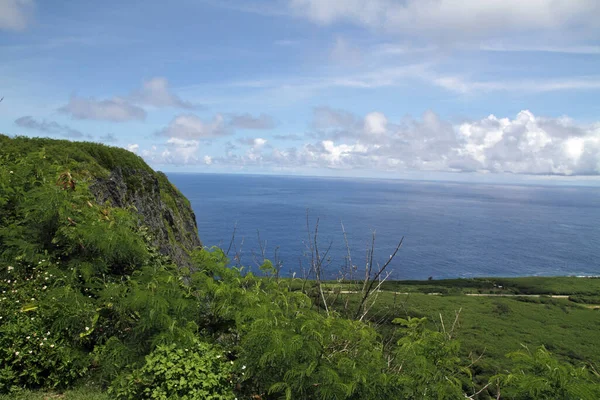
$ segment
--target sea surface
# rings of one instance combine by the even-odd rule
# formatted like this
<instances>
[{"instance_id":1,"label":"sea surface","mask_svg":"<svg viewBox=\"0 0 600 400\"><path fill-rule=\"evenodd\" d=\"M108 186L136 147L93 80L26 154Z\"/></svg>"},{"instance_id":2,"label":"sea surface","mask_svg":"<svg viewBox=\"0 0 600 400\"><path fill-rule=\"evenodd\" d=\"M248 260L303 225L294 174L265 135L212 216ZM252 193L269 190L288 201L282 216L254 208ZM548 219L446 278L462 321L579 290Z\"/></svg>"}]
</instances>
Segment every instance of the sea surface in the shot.
<instances>
[{"instance_id":1,"label":"sea surface","mask_svg":"<svg viewBox=\"0 0 600 400\"><path fill-rule=\"evenodd\" d=\"M402 248L389 266L393 279L413 279L498 276L531 276L600 275L600 188L586 187L511 185L384 180L208 174L182 174L170 173L169 178L189 199L196 214L200 238L205 246L217 245L229 251L229 257L239 252L243 264L256 273L262 256L258 235L267 257L282 262L282 276L301 276L310 263L306 215L312 234L319 219L318 246L321 255L330 247L325 259L328 278L336 277L347 262L347 250L341 225L345 226L353 263L364 274L367 250L375 231L375 262L382 264L388 260L399 240L404 237Z\"/></svg>"}]
</instances>

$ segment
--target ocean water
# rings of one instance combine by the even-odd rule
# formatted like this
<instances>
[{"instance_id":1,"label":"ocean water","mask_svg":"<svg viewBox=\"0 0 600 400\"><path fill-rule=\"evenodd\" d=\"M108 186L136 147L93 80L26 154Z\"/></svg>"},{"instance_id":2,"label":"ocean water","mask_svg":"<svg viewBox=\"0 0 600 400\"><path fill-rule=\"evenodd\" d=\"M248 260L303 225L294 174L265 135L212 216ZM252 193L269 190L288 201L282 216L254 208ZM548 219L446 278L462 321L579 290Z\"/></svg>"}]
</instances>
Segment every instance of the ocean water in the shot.
<instances>
[{"instance_id":1,"label":"ocean water","mask_svg":"<svg viewBox=\"0 0 600 400\"><path fill-rule=\"evenodd\" d=\"M330 246L326 270L329 277L335 277L344 264L347 252L341 226L342 222L347 233L353 263L364 271L366 252L375 230L375 261L383 263L389 258L400 238L404 236L404 244L389 268L394 279L414 279L492 276L515 276L600 275L600 188L585 187L500 185L384 180L234 175L192 174L172 174L168 177L188 197L196 214L200 238L206 246L217 245L228 249L236 226L235 247L241 254L243 263L254 271L258 271L256 260L261 255L258 233L268 258L275 259L275 251L283 264L282 275L300 274L308 266L307 249L307 214L312 231L319 218L319 248L322 254Z\"/></svg>"}]
</instances>

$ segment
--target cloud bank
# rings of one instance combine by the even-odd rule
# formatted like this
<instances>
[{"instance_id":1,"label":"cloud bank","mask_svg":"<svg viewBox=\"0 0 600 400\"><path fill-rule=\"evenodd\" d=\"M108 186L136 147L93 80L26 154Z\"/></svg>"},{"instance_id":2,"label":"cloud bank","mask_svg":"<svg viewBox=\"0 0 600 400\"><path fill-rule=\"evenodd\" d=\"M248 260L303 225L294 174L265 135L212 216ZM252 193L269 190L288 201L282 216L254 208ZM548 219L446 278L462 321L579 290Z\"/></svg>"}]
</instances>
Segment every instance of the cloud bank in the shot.
<instances>
[{"instance_id":1,"label":"cloud bank","mask_svg":"<svg viewBox=\"0 0 600 400\"><path fill-rule=\"evenodd\" d=\"M290 147L266 146L267 138L245 138L237 141L247 146L242 148L231 145L223 156L211 155L211 164L229 166L267 166L279 169L284 168L354 169L393 172L432 171L502 173L534 175L600 175L600 123L586 125L578 124L568 118L550 118L538 117L528 110L521 111L513 118L490 116L481 119L465 121L457 124L443 119L431 111L424 113L421 118L407 118L393 122L383 113L375 111L360 117L344 111L322 107L315 109L310 131L302 145ZM193 142L183 141L177 145L184 145L183 156L177 158L177 164L204 164L203 158L198 154L199 147ZM158 152L145 154L155 163L171 163L172 159L161 158Z\"/></svg>"}]
</instances>

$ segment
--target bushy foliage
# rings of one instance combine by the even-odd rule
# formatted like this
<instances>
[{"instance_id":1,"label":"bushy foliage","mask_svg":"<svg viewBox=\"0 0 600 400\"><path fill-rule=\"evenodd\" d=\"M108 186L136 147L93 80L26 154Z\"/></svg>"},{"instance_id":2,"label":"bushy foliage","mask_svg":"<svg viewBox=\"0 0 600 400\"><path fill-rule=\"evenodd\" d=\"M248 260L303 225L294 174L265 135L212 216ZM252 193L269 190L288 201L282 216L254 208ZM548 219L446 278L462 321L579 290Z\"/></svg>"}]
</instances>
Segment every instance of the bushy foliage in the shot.
<instances>
[{"instance_id":1,"label":"bushy foliage","mask_svg":"<svg viewBox=\"0 0 600 400\"><path fill-rule=\"evenodd\" d=\"M457 399L463 396L471 381L471 371L459 355L460 346L458 341L454 340L445 332L433 331L425 328L426 318L412 318L406 319L396 318L393 323L401 325L402 335L394 352L393 368L397 372L393 376L394 385L403 398Z\"/></svg>"},{"instance_id":2,"label":"bushy foliage","mask_svg":"<svg viewBox=\"0 0 600 400\"><path fill-rule=\"evenodd\" d=\"M221 400L234 399L232 380L232 362L227 359L222 351L213 345L196 340L188 348L174 344L159 346L145 358L145 365L117 379L109 392L117 399L148 398L160 400L174 399L189 400Z\"/></svg>"},{"instance_id":3,"label":"bushy foliage","mask_svg":"<svg viewBox=\"0 0 600 400\"><path fill-rule=\"evenodd\" d=\"M45 270L49 262L43 260L36 266L12 265L0 267L0 287L2 294L0 301L0 370L0 393L22 387L46 387L65 388L87 373L89 366L89 358L86 353L72 347L66 337L50 327L48 316L40 310L40 304L50 301L51 286L56 282L56 275ZM28 270L26 274L17 272L24 269Z\"/></svg>"},{"instance_id":4,"label":"bushy foliage","mask_svg":"<svg viewBox=\"0 0 600 400\"><path fill-rule=\"evenodd\" d=\"M561 362L554 357L543 346L533 351L527 348L507 355L515 362L515 369L510 373L495 375L490 381L497 384L498 390L505 399L526 400L563 399L567 400L586 399L600 399L600 386L590 371L585 367L577 368L567 363Z\"/></svg>"}]
</instances>

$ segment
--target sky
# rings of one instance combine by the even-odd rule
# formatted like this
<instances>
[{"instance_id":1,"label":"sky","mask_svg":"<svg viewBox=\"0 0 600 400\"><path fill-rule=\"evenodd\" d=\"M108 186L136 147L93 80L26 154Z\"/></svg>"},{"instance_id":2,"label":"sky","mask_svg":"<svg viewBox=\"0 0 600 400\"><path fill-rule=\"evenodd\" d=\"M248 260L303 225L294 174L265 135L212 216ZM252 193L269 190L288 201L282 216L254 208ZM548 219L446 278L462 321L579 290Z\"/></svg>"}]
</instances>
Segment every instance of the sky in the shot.
<instances>
[{"instance_id":1,"label":"sky","mask_svg":"<svg viewBox=\"0 0 600 400\"><path fill-rule=\"evenodd\" d=\"M39 136L99 142L129 149L144 158L152 167L168 172L254 173L517 182L600 183L600 0L174 0L86 1L64 0L0 0L0 104L0 132L11 135Z\"/></svg>"}]
</instances>

